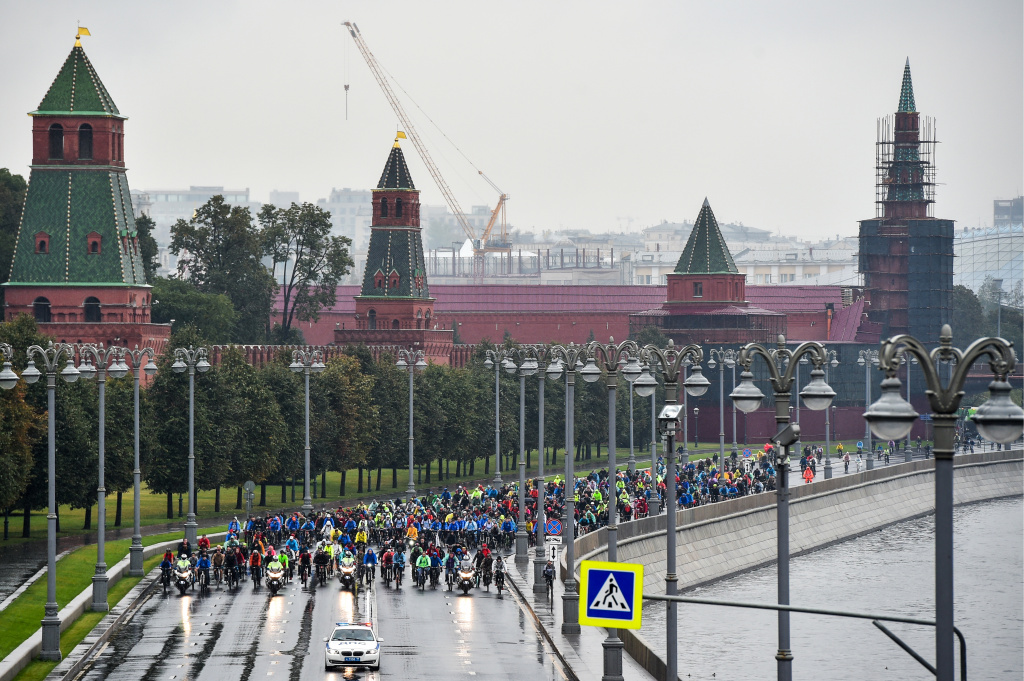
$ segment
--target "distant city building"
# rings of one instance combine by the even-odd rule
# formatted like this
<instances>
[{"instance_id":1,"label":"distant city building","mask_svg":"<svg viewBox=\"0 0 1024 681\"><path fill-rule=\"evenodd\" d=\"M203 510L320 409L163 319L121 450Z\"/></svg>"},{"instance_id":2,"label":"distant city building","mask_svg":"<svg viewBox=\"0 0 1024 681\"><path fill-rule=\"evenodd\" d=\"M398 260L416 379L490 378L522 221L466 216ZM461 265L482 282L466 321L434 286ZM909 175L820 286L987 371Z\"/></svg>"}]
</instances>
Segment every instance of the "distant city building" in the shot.
<instances>
[{"instance_id":1,"label":"distant city building","mask_svg":"<svg viewBox=\"0 0 1024 681\"><path fill-rule=\"evenodd\" d=\"M933 162L935 142L933 120L925 117L923 128L916 107L908 59L903 76L898 109L895 115L880 120L876 157L876 218L860 221L859 269L863 276L870 320L881 325L883 338L907 332L926 342L936 342L942 325L950 321L953 280L953 221L934 218L931 214L934 201L935 173Z\"/></svg>"},{"instance_id":2,"label":"distant city building","mask_svg":"<svg viewBox=\"0 0 1024 681\"><path fill-rule=\"evenodd\" d=\"M372 192L367 190L344 188L339 190L332 188L330 195L327 199L319 199L316 204L321 208L330 212L334 235L347 237L352 240L352 250L358 252L365 252L369 243L372 218Z\"/></svg>"},{"instance_id":3,"label":"distant city building","mask_svg":"<svg viewBox=\"0 0 1024 681\"><path fill-rule=\"evenodd\" d=\"M284 191L272 190L269 195L269 203L280 208L288 208L293 203L299 204L299 192L295 191Z\"/></svg>"},{"instance_id":4,"label":"distant city building","mask_svg":"<svg viewBox=\"0 0 1024 681\"><path fill-rule=\"evenodd\" d=\"M1006 200L994 200L994 218L993 225L997 227L1015 225L1021 225L1024 221L1024 197L1017 197L1017 198Z\"/></svg>"},{"instance_id":5,"label":"distant city building","mask_svg":"<svg viewBox=\"0 0 1024 681\"><path fill-rule=\"evenodd\" d=\"M1024 287L1024 217L1022 213L1024 198L1020 197L1009 200L994 200L993 227L967 228L955 233L954 246L956 257L954 268L954 284L963 285L977 293L988 280L1003 280L1002 288L1005 293L1012 294ZM1003 300L1016 300L1012 297Z\"/></svg>"}]
</instances>

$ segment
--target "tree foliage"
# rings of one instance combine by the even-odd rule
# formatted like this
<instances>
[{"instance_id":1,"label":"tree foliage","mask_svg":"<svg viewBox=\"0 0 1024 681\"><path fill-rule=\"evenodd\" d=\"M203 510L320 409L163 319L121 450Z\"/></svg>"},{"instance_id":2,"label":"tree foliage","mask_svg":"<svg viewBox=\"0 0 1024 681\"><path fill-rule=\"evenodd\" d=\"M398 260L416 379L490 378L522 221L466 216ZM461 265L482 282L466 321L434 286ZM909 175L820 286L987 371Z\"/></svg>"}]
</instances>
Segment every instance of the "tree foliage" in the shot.
<instances>
[{"instance_id":1,"label":"tree foliage","mask_svg":"<svg viewBox=\"0 0 1024 681\"><path fill-rule=\"evenodd\" d=\"M0 283L8 282L12 263L19 225L27 188L27 183L21 175L13 174L6 168L0 168ZM0 289L0 310L3 303L3 289Z\"/></svg>"},{"instance_id":2,"label":"tree foliage","mask_svg":"<svg viewBox=\"0 0 1024 681\"><path fill-rule=\"evenodd\" d=\"M352 242L348 237L330 235L331 228L330 213L311 203L293 204L287 209L268 204L261 208L258 219L262 229L263 252L271 259L273 280L281 282L281 335L288 335L294 320L317 321L320 310L333 306L336 299L336 287L353 264L348 250Z\"/></svg>"},{"instance_id":3,"label":"tree foliage","mask_svg":"<svg viewBox=\"0 0 1024 681\"><path fill-rule=\"evenodd\" d=\"M146 281L152 284L156 277L158 250L158 245L152 234L156 223L147 215L143 214L135 217L135 222L140 253Z\"/></svg>"},{"instance_id":4,"label":"tree foliage","mask_svg":"<svg viewBox=\"0 0 1024 681\"><path fill-rule=\"evenodd\" d=\"M200 335L214 343L227 343L232 339L239 317L227 295L201 292L190 282L184 279L157 277L150 282L153 286L152 296L153 302L152 317L153 323L173 323L171 332L177 332L188 326L196 328Z\"/></svg>"}]
</instances>

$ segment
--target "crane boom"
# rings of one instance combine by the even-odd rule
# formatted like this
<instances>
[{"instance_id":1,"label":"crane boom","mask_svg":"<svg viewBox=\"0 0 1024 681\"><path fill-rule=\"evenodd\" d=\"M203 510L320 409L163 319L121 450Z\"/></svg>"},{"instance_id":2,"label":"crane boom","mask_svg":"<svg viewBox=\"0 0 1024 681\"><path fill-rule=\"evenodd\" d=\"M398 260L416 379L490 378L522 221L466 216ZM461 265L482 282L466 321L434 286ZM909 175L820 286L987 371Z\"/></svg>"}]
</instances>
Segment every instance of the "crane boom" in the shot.
<instances>
[{"instance_id":1,"label":"crane boom","mask_svg":"<svg viewBox=\"0 0 1024 681\"><path fill-rule=\"evenodd\" d=\"M434 163L411 121L391 87L376 59L364 41L358 28L353 22L346 21L342 24L347 27L359 50L404 128L421 158L463 230L474 246L477 248L478 238L440 172Z\"/></svg>"}]
</instances>

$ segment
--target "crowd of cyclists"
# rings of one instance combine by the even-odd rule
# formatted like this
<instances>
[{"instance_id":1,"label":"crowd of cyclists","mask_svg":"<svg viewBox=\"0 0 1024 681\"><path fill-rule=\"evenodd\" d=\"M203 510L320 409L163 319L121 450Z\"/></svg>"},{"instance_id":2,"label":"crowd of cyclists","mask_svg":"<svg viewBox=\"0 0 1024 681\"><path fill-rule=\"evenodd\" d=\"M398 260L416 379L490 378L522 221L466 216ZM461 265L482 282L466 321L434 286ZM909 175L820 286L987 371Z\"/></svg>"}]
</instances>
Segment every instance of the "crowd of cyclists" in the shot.
<instances>
[{"instance_id":1,"label":"crowd of cyclists","mask_svg":"<svg viewBox=\"0 0 1024 681\"><path fill-rule=\"evenodd\" d=\"M167 551L161 564L165 589L173 569L190 571L192 588L235 587L249 579L256 591L266 570L283 571L287 582L298 578L304 587L323 585L341 571L356 576L353 589L372 585L378 577L385 588L402 588L406 566L416 588L453 588L459 570L472 570L476 585L505 589L505 556L512 552L518 525L518 484L446 487L418 497L380 501L310 513L270 513L230 522L224 544L213 546L205 534L192 546L184 539L175 552ZM664 460L659 460L653 480L649 469L622 471L611 477L607 470L596 470L573 481L574 521L577 537L606 525L612 498L618 499L619 522L646 517L655 503L659 509L668 485ZM681 509L775 489L775 471L769 445L763 455L734 464L727 459L722 470L713 459L698 459L681 466L676 475L677 503ZM533 479L527 482L526 525L530 546L534 546L539 505L543 511L542 519L558 519L565 523L567 485L560 475L536 488Z\"/></svg>"}]
</instances>

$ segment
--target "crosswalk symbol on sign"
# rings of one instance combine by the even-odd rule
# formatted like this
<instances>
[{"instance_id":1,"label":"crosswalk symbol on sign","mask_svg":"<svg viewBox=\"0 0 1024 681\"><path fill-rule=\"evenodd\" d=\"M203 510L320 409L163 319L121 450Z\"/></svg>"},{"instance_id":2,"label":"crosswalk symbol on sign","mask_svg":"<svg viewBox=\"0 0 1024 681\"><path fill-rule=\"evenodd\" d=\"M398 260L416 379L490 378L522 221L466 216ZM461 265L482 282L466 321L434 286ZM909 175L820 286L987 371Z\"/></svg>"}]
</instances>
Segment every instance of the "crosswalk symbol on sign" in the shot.
<instances>
[{"instance_id":1,"label":"crosswalk symbol on sign","mask_svg":"<svg viewBox=\"0 0 1024 681\"><path fill-rule=\"evenodd\" d=\"M593 561L583 561L581 564L579 614L580 624L613 628L639 629L641 625L643 566L639 564Z\"/></svg>"},{"instance_id":2,"label":"crosswalk symbol on sign","mask_svg":"<svg viewBox=\"0 0 1024 681\"><path fill-rule=\"evenodd\" d=\"M630 613L631 609L630 605L626 602L614 573L609 571L603 585L598 589L597 594L589 606L589 610L594 611L606 611L610 613L621 614Z\"/></svg>"}]
</instances>

